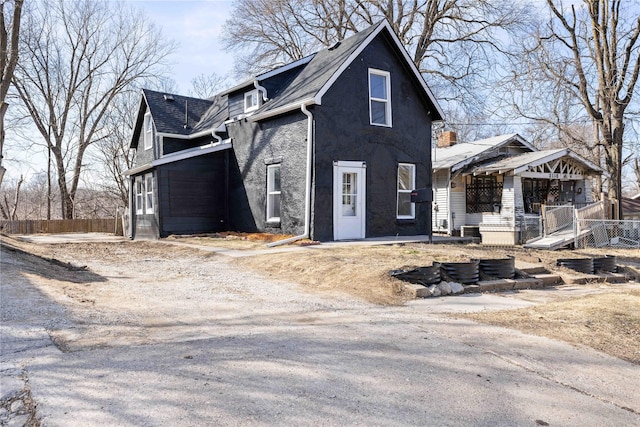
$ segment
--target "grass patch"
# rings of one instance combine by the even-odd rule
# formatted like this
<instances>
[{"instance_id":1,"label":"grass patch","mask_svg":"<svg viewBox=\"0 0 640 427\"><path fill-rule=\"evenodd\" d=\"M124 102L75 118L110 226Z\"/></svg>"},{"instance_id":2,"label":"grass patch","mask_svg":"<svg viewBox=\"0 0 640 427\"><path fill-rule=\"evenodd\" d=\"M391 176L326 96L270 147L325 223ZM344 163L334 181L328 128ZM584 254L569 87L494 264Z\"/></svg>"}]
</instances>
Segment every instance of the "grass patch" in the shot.
<instances>
[{"instance_id":1,"label":"grass patch","mask_svg":"<svg viewBox=\"0 0 640 427\"><path fill-rule=\"evenodd\" d=\"M527 333L560 340L574 344L587 346L635 364L640 364L640 290L630 290L625 292L607 293L585 296L563 301L552 302L523 309L490 312L470 313L459 316L488 324L516 329Z\"/></svg>"}]
</instances>

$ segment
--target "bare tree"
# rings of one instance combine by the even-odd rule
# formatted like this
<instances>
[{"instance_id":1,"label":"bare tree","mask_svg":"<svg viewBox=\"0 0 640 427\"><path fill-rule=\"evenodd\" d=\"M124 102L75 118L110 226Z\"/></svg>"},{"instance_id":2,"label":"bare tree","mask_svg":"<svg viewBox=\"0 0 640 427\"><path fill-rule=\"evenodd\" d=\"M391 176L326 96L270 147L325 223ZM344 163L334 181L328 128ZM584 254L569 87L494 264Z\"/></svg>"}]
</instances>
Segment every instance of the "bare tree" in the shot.
<instances>
[{"instance_id":1,"label":"bare tree","mask_svg":"<svg viewBox=\"0 0 640 427\"><path fill-rule=\"evenodd\" d=\"M18 219L17 214L18 206L19 206L21 186L22 186L24 180L22 175L17 183L13 192L13 201L11 202L9 201L9 197L7 193L4 193L2 202L0 202L0 212L5 219L10 220L14 220Z\"/></svg>"},{"instance_id":2,"label":"bare tree","mask_svg":"<svg viewBox=\"0 0 640 427\"><path fill-rule=\"evenodd\" d=\"M522 53L523 64L516 74L524 84L520 88L528 99L517 103L523 116L535 119L545 118L551 124L560 109L565 109L564 117L571 118L568 122L556 122L555 126L567 135L571 122L593 123L596 128L596 137L592 137L587 148L592 150L602 146L605 167L611 176L608 190L610 198L617 203L619 213L621 209L624 135L627 118L626 111L633 101L637 102L636 85L640 71L640 13L636 4L622 0L583 0L582 5L572 2L566 7L560 0L546 0L550 19L542 19L533 38L533 44Z\"/></svg>"},{"instance_id":3,"label":"bare tree","mask_svg":"<svg viewBox=\"0 0 640 427\"><path fill-rule=\"evenodd\" d=\"M140 91L131 89L119 94L111 104L105 118L104 126L107 131L104 137L96 143L97 153L96 162L99 166L97 173L102 179L103 189L117 198L123 207L128 205L128 183L122 173L133 166L134 156L129 147L130 140L140 100Z\"/></svg>"},{"instance_id":4,"label":"bare tree","mask_svg":"<svg viewBox=\"0 0 640 427\"><path fill-rule=\"evenodd\" d=\"M226 22L223 41L228 51L238 52L236 68L239 74L254 74L301 58L323 47L329 46L384 18L388 20L420 70L430 76L429 83L441 99L473 99L473 102L459 102L464 108L479 111L483 108L484 96L477 96L488 84L488 79L497 62L495 55L504 52L503 41L509 38L511 32L528 22L528 6L520 2L500 0L244 0L238 0L230 19Z\"/></svg>"},{"instance_id":5,"label":"bare tree","mask_svg":"<svg viewBox=\"0 0 640 427\"><path fill-rule=\"evenodd\" d=\"M202 98L211 98L225 88L228 82L228 77L219 75L216 73L207 74L201 73L191 80L192 88L188 93L191 96Z\"/></svg>"},{"instance_id":6,"label":"bare tree","mask_svg":"<svg viewBox=\"0 0 640 427\"><path fill-rule=\"evenodd\" d=\"M633 168L635 176L635 190L636 192L640 192L640 161L637 157L634 159Z\"/></svg>"},{"instance_id":7,"label":"bare tree","mask_svg":"<svg viewBox=\"0 0 640 427\"><path fill-rule=\"evenodd\" d=\"M21 59L14 74L14 85L43 140L43 144L50 149L55 163L62 204L62 217L69 218L73 217L74 201L82 170L85 152L94 143L105 137L104 120L114 98L137 81L163 74L165 57L174 49L174 44L163 39L160 33L141 13L121 3L80 0L72 2L58 0L33 4L26 14L25 29L21 37Z\"/></svg>"},{"instance_id":8,"label":"bare tree","mask_svg":"<svg viewBox=\"0 0 640 427\"><path fill-rule=\"evenodd\" d=\"M19 52L18 43L19 39L23 0L13 0L13 13L10 12L10 2L3 0L0 3L0 9L2 12L2 21L0 21L0 128L0 185L2 182L5 170L2 163L5 134L5 117L8 107L6 100L9 89L16 65L17 65ZM9 22L8 18L11 15L12 17Z\"/></svg>"}]
</instances>

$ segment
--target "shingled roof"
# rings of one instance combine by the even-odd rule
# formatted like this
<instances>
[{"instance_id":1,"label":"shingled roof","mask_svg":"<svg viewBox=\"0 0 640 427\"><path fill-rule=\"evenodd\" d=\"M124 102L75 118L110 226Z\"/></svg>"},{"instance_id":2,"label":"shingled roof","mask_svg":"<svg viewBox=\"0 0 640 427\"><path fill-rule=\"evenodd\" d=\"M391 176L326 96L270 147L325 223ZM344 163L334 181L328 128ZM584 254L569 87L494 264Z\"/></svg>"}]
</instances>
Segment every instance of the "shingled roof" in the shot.
<instances>
[{"instance_id":1,"label":"shingled roof","mask_svg":"<svg viewBox=\"0 0 640 427\"><path fill-rule=\"evenodd\" d=\"M387 21L384 20L328 48L277 69L265 73L221 93L210 99L202 99L144 89L140 108L131 143L132 148L136 148L144 119L144 113L148 105L157 133L171 134L180 137L196 137L220 127L228 118L228 95L233 92L245 90L257 80L267 86L270 79L279 74L288 78L280 82L281 86L269 91L270 99L251 115L251 120L256 121L297 109L302 105L320 104L323 95L350 64L378 34L385 32L391 44L395 46L412 72L428 103L433 106L432 112L434 121L442 120L443 114L441 109L426 83Z\"/></svg>"},{"instance_id":2,"label":"shingled roof","mask_svg":"<svg viewBox=\"0 0 640 427\"><path fill-rule=\"evenodd\" d=\"M329 48L317 52L304 67L304 68L283 91L267 102L252 116L252 120L258 120L298 108L303 104L321 104L321 99L324 94L341 74L375 37L382 32L386 31L392 42L411 70L429 103L434 107L433 114L433 121L442 120L444 115L440 107L423 78L387 21L383 20ZM260 76L256 76L259 81Z\"/></svg>"},{"instance_id":3,"label":"shingled roof","mask_svg":"<svg viewBox=\"0 0 640 427\"><path fill-rule=\"evenodd\" d=\"M160 133L168 133L182 135L188 135L193 132L194 126L200 122L202 117L205 113L214 103L212 100L202 99L154 91L147 89L143 89L143 94L154 121L156 131Z\"/></svg>"}]
</instances>

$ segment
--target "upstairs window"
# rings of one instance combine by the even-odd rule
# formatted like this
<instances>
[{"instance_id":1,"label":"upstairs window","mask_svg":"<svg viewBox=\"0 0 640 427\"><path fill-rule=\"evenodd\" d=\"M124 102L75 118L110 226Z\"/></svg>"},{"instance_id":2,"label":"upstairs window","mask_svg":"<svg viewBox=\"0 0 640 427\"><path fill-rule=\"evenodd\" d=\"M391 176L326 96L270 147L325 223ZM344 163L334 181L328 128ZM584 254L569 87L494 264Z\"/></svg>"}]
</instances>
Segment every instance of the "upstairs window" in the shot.
<instances>
[{"instance_id":1,"label":"upstairs window","mask_svg":"<svg viewBox=\"0 0 640 427\"><path fill-rule=\"evenodd\" d=\"M247 113L258 109L260 105L259 106L260 99L259 95L259 91L257 89L252 91L245 93L244 98L244 112Z\"/></svg>"},{"instance_id":2,"label":"upstairs window","mask_svg":"<svg viewBox=\"0 0 640 427\"><path fill-rule=\"evenodd\" d=\"M390 76L389 72L373 69L369 69L369 88L370 120L370 124L374 125L391 127L391 99Z\"/></svg>"},{"instance_id":3,"label":"upstairs window","mask_svg":"<svg viewBox=\"0 0 640 427\"><path fill-rule=\"evenodd\" d=\"M144 117L144 146L145 150L152 148L153 134L153 121L150 113L146 113Z\"/></svg>"},{"instance_id":4,"label":"upstairs window","mask_svg":"<svg viewBox=\"0 0 640 427\"><path fill-rule=\"evenodd\" d=\"M411 192L415 187L415 164L400 163L398 166L397 181L397 219L415 219L415 204L411 202Z\"/></svg>"},{"instance_id":5,"label":"upstairs window","mask_svg":"<svg viewBox=\"0 0 640 427\"><path fill-rule=\"evenodd\" d=\"M278 164L267 166L267 221L272 222L280 221L281 199L281 194L280 165Z\"/></svg>"}]
</instances>

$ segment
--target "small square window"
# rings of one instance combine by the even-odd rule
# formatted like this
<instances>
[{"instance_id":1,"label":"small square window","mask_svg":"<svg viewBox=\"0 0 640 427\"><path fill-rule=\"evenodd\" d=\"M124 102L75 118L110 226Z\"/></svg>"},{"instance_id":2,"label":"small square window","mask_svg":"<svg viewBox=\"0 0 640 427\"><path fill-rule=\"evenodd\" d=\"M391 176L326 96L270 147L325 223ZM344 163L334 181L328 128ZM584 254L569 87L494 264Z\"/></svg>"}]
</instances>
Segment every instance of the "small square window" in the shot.
<instances>
[{"instance_id":1,"label":"small square window","mask_svg":"<svg viewBox=\"0 0 640 427\"><path fill-rule=\"evenodd\" d=\"M245 93L244 98L244 112L247 113L258 109L260 105L259 91L257 89L250 92Z\"/></svg>"},{"instance_id":2,"label":"small square window","mask_svg":"<svg viewBox=\"0 0 640 427\"><path fill-rule=\"evenodd\" d=\"M390 73L385 71L369 69L369 93L370 115L370 124L375 125L391 127L391 102Z\"/></svg>"}]
</instances>

